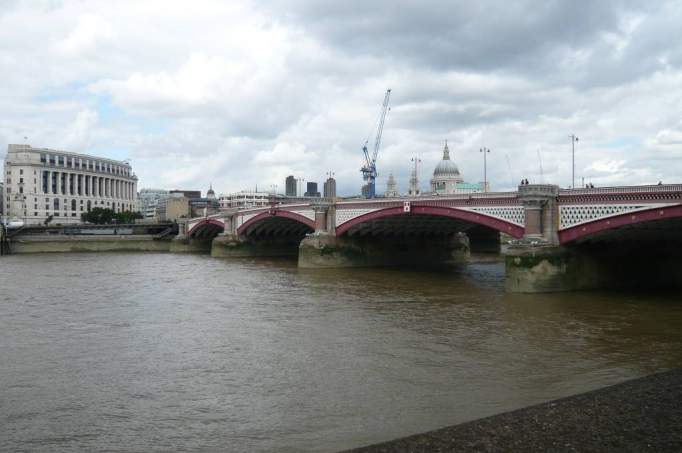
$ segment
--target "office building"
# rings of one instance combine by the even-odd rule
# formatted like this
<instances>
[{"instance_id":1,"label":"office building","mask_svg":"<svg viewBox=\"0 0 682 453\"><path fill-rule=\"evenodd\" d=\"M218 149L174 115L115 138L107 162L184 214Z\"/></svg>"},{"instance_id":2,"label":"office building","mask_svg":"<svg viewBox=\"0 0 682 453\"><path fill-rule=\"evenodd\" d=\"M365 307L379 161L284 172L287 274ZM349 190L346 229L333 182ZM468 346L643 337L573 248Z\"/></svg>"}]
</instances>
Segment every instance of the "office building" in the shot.
<instances>
[{"instance_id":1,"label":"office building","mask_svg":"<svg viewBox=\"0 0 682 453\"><path fill-rule=\"evenodd\" d=\"M285 195L288 197L296 197L297 195L297 182L296 178L292 175L286 177L285 182Z\"/></svg>"},{"instance_id":2,"label":"office building","mask_svg":"<svg viewBox=\"0 0 682 453\"><path fill-rule=\"evenodd\" d=\"M320 192L318 191L317 184L316 182L307 182L307 188L306 192L303 196L310 197L320 197Z\"/></svg>"},{"instance_id":3,"label":"office building","mask_svg":"<svg viewBox=\"0 0 682 453\"><path fill-rule=\"evenodd\" d=\"M334 178L330 177L324 182L323 187L323 196L326 198L335 198L336 196L336 182Z\"/></svg>"},{"instance_id":4,"label":"office building","mask_svg":"<svg viewBox=\"0 0 682 453\"><path fill-rule=\"evenodd\" d=\"M112 209L116 212L135 210L137 187L137 179L129 163L90 155L74 153L45 148L34 148L29 145L9 144L4 164L4 174L5 190L4 199L6 216L19 218L26 224L43 224L48 218L54 223L81 223L81 214L95 207Z\"/></svg>"}]
</instances>

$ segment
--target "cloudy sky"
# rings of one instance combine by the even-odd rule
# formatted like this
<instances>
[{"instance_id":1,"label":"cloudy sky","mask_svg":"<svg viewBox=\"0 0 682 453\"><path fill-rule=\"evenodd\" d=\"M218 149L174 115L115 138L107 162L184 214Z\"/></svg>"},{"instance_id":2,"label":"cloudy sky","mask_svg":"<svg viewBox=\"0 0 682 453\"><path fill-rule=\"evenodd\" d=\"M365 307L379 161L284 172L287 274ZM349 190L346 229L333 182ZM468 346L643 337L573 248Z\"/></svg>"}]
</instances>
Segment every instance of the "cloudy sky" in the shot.
<instances>
[{"instance_id":1,"label":"cloudy sky","mask_svg":"<svg viewBox=\"0 0 682 453\"><path fill-rule=\"evenodd\" d=\"M576 176L598 185L682 182L682 3L639 1L475 1L436 0L318 1L312 0L216 1L114 1L0 0L0 149L13 142L131 160L142 187L205 189L211 181L218 193L283 184L286 174L322 182L327 171L334 171L342 195L357 193L361 185L362 145L372 132L387 87L393 90L378 164L380 193L390 172L395 174L401 191L407 191L411 156L421 158L420 179L424 190L446 139L466 181L483 180L482 147L490 148L488 174L493 190L511 189L522 177L569 186L571 182L571 133L577 134Z\"/></svg>"}]
</instances>

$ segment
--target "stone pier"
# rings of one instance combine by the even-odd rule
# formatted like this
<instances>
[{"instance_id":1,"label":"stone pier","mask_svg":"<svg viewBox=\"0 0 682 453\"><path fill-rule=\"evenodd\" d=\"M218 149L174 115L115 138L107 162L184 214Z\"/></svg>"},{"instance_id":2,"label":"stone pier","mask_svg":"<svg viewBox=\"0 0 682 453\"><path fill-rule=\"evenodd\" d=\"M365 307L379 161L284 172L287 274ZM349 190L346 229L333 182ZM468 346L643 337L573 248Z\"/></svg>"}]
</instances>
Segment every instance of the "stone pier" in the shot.
<instances>
[{"instance_id":1,"label":"stone pier","mask_svg":"<svg viewBox=\"0 0 682 453\"><path fill-rule=\"evenodd\" d=\"M340 237L323 232L317 232L306 237L299 246L299 257L298 266L302 268L328 268L351 267L395 266L418 266L422 267L448 265L459 265L467 263L470 255L469 240L465 234L457 234L436 239L431 237L403 238L382 238L370 237L366 238Z\"/></svg>"}]
</instances>

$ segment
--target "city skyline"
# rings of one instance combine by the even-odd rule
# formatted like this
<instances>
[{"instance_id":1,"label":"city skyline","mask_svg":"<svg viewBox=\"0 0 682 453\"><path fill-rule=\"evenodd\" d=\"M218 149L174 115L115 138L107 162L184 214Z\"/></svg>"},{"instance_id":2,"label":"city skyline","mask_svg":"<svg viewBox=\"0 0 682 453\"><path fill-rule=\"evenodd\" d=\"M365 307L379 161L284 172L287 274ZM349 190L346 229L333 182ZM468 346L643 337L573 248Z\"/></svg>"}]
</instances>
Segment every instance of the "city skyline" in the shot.
<instances>
[{"instance_id":1,"label":"city skyline","mask_svg":"<svg viewBox=\"0 0 682 453\"><path fill-rule=\"evenodd\" d=\"M385 88L394 89L378 162L377 188L384 188L391 172L401 193L407 192L411 156L419 156L427 170L439 161L443 141L448 138L454 161L470 181L483 181L483 163L479 148L491 148L487 167L492 190L510 190L521 178L571 185L571 133L581 137L576 146L576 180L608 185L672 182L681 171L682 129L679 113L682 46L673 37L681 14L674 1L655 8L643 3L602 2L576 10L571 2L559 2L530 13L530 4L443 4L436 2L390 8L378 1L363 12L306 2L229 3L208 2L188 13L180 2L147 2L119 8L105 2L63 2L38 5L12 1L0 12L4 82L0 92L9 108L0 113L0 149L16 142L131 161L143 187L202 187L210 180L219 194L282 183L287 175L306 175L320 183L327 169L335 170L339 195L357 194L361 185L362 145L370 132ZM492 27L486 11L492 8L506 10ZM473 29L495 31L482 37L465 24L478 24ZM30 44L20 30L34 29Z\"/></svg>"}]
</instances>

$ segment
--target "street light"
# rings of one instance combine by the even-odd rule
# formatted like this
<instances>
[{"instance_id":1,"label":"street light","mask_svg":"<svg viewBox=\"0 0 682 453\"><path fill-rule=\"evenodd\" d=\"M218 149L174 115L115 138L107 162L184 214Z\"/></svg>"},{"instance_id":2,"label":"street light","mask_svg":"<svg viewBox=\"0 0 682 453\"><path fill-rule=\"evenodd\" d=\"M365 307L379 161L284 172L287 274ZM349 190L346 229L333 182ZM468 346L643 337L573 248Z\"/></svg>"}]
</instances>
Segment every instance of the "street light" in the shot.
<instances>
[{"instance_id":1,"label":"street light","mask_svg":"<svg viewBox=\"0 0 682 453\"><path fill-rule=\"evenodd\" d=\"M571 138L572 142L572 187L574 190L575 186L575 142L579 141L579 139L575 134L571 134L569 137Z\"/></svg>"},{"instance_id":2,"label":"street light","mask_svg":"<svg viewBox=\"0 0 682 453\"><path fill-rule=\"evenodd\" d=\"M479 150L483 155L484 161L484 192L487 192L488 187L487 180L487 154L490 153L490 149L484 147Z\"/></svg>"}]
</instances>

